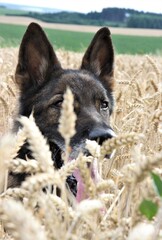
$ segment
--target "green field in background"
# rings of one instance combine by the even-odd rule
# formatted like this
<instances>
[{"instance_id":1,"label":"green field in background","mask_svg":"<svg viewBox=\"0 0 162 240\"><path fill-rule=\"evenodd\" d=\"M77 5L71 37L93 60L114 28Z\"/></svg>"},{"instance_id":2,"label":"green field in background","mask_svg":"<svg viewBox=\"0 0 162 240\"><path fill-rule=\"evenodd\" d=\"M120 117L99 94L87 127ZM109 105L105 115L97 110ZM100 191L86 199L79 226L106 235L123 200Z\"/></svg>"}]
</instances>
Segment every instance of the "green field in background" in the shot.
<instances>
[{"instance_id":1,"label":"green field in background","mask_svg":"<svg viewBox=\"0 0 162 240\"><path fill-rule=\"evenodd\" d=\"M155 37L135 36L117 35L113 35L112 37L115 48L116 53L121 54L148 54L150 53L155 54L162 53L162 37ZM91 40L95 33L78 32L68 31L63 30L45 29L45 31L53 45L54 45L55 49L61 48L67 50L78 52L84 52ZM0 48L9 47L18 47L20 43L26 28L25 26L14 25L4 24L0 24Z\"/></svg>"}]
</instances>

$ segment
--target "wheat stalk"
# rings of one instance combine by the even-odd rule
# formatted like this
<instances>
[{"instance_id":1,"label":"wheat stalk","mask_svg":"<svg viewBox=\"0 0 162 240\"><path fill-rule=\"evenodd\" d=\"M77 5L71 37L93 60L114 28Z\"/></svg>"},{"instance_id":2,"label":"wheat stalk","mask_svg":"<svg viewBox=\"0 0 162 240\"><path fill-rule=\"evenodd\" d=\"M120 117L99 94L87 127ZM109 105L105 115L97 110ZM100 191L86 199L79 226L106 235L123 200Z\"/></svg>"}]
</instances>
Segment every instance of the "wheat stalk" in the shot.
<instances>
[{"instance_id":1,"label":"wheat stalk","mask_svg":"<svg viewBox=\"0 0 162 240\"><path fill-rule=\"evenodd\" d=\"M74 98L72 93L70 89L71 88L67 88L67 89L64 95L64 100L62 104L61 115L60 119L59 120L59 131L64 139L65 139L65 150L66 154L65 159L66 163L68 161L68 157L70 149L69 146L71 137L75 134L75 126L76 116L74 112L74 105L73 107L74 102Z\"/></svg>"}]
</instances>

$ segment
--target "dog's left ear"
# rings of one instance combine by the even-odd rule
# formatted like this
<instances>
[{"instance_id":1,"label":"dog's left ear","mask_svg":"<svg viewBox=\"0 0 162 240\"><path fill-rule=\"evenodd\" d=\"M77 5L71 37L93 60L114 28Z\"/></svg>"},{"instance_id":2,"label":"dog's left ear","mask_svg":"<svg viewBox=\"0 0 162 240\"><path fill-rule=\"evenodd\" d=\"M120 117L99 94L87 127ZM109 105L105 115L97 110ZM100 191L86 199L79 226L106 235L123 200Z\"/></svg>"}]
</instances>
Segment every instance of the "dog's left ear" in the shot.
<instances>
[{"instance_id":1,"label":"dog's left ear","mask_svg":"<svg viewBox=\"0 0 162 240\"><path fill-rule=\"evenodd\" d=\"M23 37L20 47L17 67L16 70L15 77L20 89L24 91L29 90L32 86L36 87L42 85L47 79L48 81L48 77L53 70L57 70L61 68L61 66L54 51L52 46L49 41L46 35L42 29L39 25L35 23L31 23L28 27Z\"/></svg>"},{"instance_id":2,"label":"dog's left ear","mask_svg":"<svg viewBox=\"0 0 162 240\"><path fill-rule=\"evenodd\" d=\"M111 34L108 28L104 27L99 30L95 35L83 58L81 66L81 69L85 69L92 72L93 73L97 76L107 90L111 91L113 90L114 82L113 78L114 62L114 52L112 43L111 38Z\"/></svg>"}]
</instances>

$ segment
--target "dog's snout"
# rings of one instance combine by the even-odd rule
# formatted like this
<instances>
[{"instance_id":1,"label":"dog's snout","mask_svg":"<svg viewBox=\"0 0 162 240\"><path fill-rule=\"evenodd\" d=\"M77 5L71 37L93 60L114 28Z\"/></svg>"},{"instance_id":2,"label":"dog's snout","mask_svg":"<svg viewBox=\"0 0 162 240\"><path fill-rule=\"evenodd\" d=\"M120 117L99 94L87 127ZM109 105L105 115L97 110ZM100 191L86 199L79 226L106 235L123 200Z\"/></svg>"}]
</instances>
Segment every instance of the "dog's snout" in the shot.
<instances>
[{"instance_id":1,"label":"dog's snout","mask_svg":"<svg viewBox=\"0 0 162 240\"><path fill-rule=\"evenodd\" d=\"M101 145L102 145L102 143L106 140L116 136L113 130L111 129L105 129L107 130L103 129L95 129L91 131L89 135L89 139L91 140L95 140L96 141Z\"/></svg>"}]
</instances>

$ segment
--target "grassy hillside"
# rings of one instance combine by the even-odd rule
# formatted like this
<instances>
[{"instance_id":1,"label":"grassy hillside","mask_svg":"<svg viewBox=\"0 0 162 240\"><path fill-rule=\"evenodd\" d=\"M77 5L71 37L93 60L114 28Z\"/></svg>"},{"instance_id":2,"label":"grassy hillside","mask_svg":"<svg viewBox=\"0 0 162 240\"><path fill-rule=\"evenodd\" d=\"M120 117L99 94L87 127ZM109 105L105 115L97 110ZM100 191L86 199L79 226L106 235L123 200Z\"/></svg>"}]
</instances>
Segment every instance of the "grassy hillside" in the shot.
<instances>
[{"instance_id":1,"label":"grassy hillside","mask_svg":"<svg viewBox=\"0 0 162 240\"><path fill-rule=\"evenodd\" d=\"M162 52L162 37L153 37L135 36L113 35L112 37L116 52L124 54L147 54L151 53L154 54ZM56 49L60 48L71 51L80 52L84 51L86 49L94 34L92 33L78 32L59 30L45 29L46 32L50 40ZM14 25L4 24L0 24L0 47L15 47L19 46L21 40L26 28L25 26Z\"/></svg>"}]
</instances>

